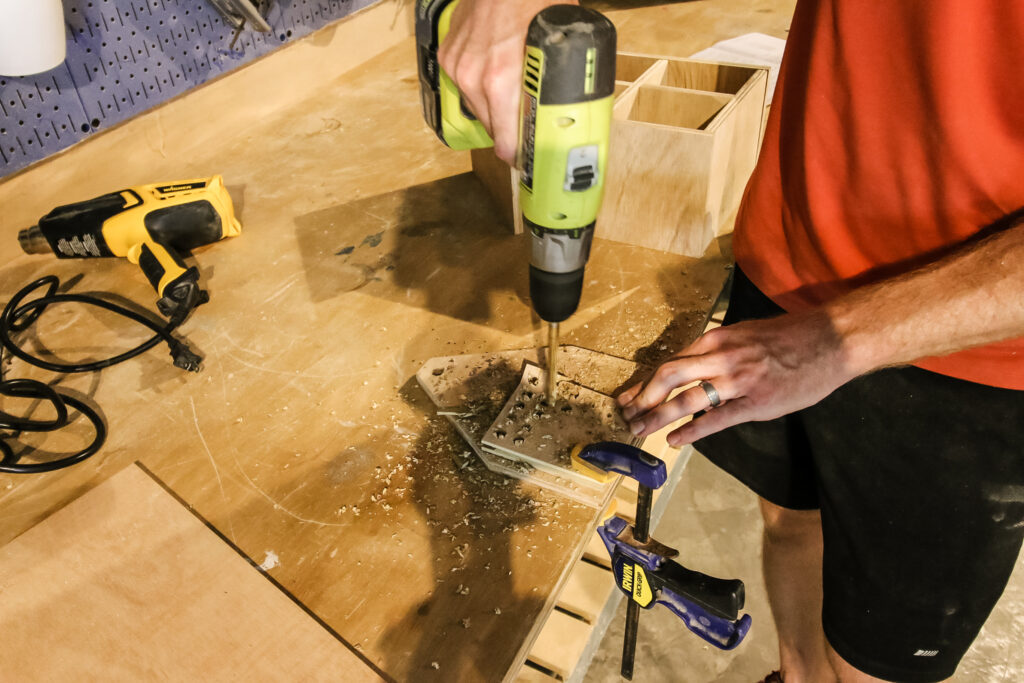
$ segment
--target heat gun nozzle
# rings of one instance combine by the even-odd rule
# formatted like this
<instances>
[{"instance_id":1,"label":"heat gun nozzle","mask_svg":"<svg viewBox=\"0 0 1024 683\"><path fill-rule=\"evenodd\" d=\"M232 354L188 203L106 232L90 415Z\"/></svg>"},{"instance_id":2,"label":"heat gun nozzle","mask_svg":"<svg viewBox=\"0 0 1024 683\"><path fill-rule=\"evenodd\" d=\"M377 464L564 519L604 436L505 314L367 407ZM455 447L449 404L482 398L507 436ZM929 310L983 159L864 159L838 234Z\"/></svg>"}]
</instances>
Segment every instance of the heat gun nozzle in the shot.
<instances>
[{"instance_id":1,"label":"heat gun nozzle","mask_svg":"<svg viewBox=\"0 0 1024 683\"><path fill-rule=\"evenodd\" d=\"M48 242L43 235L38 226L33 226L27 229L20 230L18 234L18 240L21 247L25 253L32 254L43 254L51 252L51 248Z\"/></svg>"}]
</instances>

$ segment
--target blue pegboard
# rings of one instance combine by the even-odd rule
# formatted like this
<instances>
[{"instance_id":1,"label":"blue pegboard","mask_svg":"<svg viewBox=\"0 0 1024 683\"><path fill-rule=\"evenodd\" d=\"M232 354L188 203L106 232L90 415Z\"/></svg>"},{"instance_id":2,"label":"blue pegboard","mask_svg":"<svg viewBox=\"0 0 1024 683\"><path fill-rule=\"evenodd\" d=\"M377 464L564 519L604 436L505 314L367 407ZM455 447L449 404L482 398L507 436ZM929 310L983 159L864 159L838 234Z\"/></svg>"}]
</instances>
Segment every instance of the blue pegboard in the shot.
<instances>
[{"instance_id":1,"label":"blue pegboard","mask_svg":"<svg viewBox=\"0 0 1024 683\"><path fill-rule=\"evenodd\" d=\"M267 34L244 30L232 49L228 49L235 29L205 0L63 0L68 38L67 58L63 65L45 74L15 78L0 76L0 176L4 176L63 149L97 131L102 130L301 37L377 0L273 0L267 19L274 31Z\"/></svg>"}]
</instances>

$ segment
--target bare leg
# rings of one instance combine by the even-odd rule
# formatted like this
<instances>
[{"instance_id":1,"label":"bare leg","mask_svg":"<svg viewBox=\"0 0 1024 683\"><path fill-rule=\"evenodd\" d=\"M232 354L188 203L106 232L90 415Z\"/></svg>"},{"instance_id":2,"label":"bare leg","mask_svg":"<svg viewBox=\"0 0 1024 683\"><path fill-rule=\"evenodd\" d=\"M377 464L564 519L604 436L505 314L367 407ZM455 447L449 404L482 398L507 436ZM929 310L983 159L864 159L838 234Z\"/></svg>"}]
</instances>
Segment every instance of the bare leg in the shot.
<instances>
[{"instance_id":1,"label":"bare leg","mask_svg":"<svg viewBox=\"0 0 1024 683\"><path fill-rule=\"evenodd\" d=\"M783 508L761 499L761 509L764 520L763 561L766 586L779 637L781 670L785 683L827 683L838 680L828 659L826 642L821 623L822 601L822 535L819 511L800 511Z\"/></svg>"}]
</instances>

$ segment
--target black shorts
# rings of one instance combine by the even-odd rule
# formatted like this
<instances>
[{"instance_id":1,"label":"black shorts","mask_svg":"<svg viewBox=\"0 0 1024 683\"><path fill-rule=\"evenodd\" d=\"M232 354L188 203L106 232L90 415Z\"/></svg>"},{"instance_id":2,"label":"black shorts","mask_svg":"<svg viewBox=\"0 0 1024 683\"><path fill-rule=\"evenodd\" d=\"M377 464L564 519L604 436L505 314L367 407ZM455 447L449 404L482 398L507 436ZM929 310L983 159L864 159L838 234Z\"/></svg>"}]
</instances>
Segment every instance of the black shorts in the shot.
<instances>
[{"instance_id":1,"label":"black shorts","mask_svg":"<svg viewBox=\"0 0 1024 683\"><path fill-rule=\"evenodd\" d=\"M884 369L852 381L812 407L772 421L743 424L697 442L697 449L769 502L791 509L820 509L824 539L823 590L823 627L829 642L841 657L864 673L893 681L934 682L951 676L1001 594L1018 557L1024 532L1024 392L984 386L911 367ZM778 315L783 312L737 269L725 324Z\"/></svg>"}]
</instances>

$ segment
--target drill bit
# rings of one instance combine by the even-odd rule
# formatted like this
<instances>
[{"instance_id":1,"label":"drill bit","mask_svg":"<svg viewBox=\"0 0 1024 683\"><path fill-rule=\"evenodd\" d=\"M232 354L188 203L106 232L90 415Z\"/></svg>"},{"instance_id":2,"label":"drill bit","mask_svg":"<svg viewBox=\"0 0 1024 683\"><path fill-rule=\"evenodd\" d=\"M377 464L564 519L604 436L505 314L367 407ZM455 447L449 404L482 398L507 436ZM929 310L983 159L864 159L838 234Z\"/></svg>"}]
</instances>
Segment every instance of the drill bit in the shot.
<instances>
[{"instance_id":1,"label":"drill bit","mask_svg":"<svg viewBox=\"0 0 1024 683\"><path fill-rule=\"evenodd\" d=\"M553 406L557 398L557 361L559 342L559 323L555 322L549 322L548 329L549 335L548 363L547 394L549 403Z\"/></svg>"}]
</instances>

